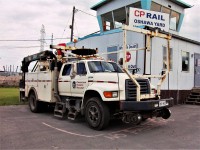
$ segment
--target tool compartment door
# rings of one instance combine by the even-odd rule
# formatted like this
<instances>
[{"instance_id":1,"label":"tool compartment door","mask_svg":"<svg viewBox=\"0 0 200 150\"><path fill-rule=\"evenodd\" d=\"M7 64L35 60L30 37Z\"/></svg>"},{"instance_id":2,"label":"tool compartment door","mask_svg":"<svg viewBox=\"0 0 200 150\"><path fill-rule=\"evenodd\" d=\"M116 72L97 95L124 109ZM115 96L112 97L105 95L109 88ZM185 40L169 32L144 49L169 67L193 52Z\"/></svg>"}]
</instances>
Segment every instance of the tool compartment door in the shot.
<instances>
[{"instance_id":1,"label":"tool compartment door","mask_svg":"<svg viewBox=\"0 0 200 150\"><path fill-rule=\"evenodd\" d=\"M38 73L38 81L37 79L38 85L38 91L37 89L38 98L39 100L47 102L51 102L52 98L52 72L50 71L42 71Z\"/></svg>"}]
</instances>

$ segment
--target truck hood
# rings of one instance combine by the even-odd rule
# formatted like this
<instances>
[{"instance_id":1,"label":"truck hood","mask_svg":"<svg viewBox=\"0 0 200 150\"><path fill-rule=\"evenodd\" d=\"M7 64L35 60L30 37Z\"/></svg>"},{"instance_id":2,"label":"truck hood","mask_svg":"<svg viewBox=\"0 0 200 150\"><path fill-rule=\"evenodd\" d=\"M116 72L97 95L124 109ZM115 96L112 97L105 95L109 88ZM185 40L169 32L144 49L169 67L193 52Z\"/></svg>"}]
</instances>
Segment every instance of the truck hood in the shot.
<instances>
[{"instance_id":1,"label":"truck hood","mask_svg":"<svg viewBox=\"0 0 200 150\"><path fill-rule=\"evenodd\" d=\"M110 83L108 82L113 83L111 82L115 83L119 83L123 81L124 83L125 79L126 79L130 78L124 73L109 73L111 72L105 73L105 72L103 73L96 73L93 75L93 81L100 82L106 82ZM89 80L92 80L92 78L89 77Z\"/></svg>"}]
</instances>

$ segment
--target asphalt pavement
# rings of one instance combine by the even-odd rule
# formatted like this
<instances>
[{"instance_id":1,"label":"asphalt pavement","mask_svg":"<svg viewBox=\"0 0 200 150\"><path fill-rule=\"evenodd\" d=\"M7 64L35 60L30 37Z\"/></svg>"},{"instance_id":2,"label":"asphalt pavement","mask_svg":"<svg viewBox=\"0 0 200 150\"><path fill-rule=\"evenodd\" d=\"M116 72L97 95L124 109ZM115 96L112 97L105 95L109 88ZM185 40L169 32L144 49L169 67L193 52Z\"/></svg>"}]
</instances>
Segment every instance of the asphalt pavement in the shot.
<instances>
[{"instance_id":1,"label":"asphalt pavement","mask_svg":"<svg viewBox=\"0 0 200 150\"><path fill-rule=\"evenodd\" d=\"M112 120L108 128L102 131L97 131L90 129L84 119L83 117L75 121L57 119L53 116L53 112L35 113L30 112L28 105L20 105L18 106L0 106L0 150L7 149L200 149L200 106L194 105L179 105L171 108L172 116L167 120L160 118L149 119L139 125L127 124L123 123L119 120Z\"/></svg>"}]
</instances>

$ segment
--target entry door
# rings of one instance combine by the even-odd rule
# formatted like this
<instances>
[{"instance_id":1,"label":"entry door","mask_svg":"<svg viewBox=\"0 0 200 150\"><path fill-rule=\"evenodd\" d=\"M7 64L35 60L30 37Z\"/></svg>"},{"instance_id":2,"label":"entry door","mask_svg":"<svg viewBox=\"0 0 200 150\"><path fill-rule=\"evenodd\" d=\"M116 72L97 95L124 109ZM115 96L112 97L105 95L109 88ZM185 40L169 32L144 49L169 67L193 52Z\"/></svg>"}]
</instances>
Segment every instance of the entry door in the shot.
<instances>
[{"instance_id":1,"label":"entry door","mask_svg":"<svg viewBox=\"0 0 200 150\"><path fill-rule=\"evenodd\" d=\"M194 86L196 87L200 87L200 54L195 53L194 56L194 64L195 62L194 69Z\"/></svg>"}]
</instances>

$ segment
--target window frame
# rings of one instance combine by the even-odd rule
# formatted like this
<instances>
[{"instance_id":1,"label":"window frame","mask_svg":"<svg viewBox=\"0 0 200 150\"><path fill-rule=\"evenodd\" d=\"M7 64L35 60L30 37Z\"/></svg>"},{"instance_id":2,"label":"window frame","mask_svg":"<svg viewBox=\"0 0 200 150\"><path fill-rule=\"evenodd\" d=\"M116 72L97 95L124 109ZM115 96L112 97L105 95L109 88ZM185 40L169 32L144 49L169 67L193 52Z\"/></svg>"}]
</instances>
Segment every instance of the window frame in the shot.
<instances>
[{"instance_id":1,"label":"window frame","mask_svg":"<svg viewBox=\"0 0 200 150\"><path fill-rule=\"evenodd\" d=\"M163 65L162 65L162 68L163 70L167 70L167 65L166 68L164 67L164 61L166 61L167 62L167 46L163 46L163 49L162 49L162 55L163 57L162 58L163 58L163 63L162 63ZM170 71L173 71L173 48L172 47L170 47ZM166 50L166 60L164 59L164 50ZM164 49L164 48L166 48Z\"/></svg>"},{"instance_id":2,"label":"window frame","mask_svg":"<svg viewBox=\"0 0 200 150\"><path fill-rule=\"evenodd\" d=\"M189 73L190 71L190 52L183 50L181 50L181 71L184 72ZM188 55L188 69L187 70L183 70L183 53L189 54ZM186 56L187 56L187 55L186 54Z\"/></svg>"},{"instance_id":3,"label":"window frame","mask_svg":"<svg viewBox=\"0 0 200 150\"><path fill-rule=\"evenodd\" d=\"M77 65L76 70L76 74L79 75L87 75L87 73L86 64L84 62L80 62L75 65ZM84 65L85 70L84 68L85 72L84 74L79 74L78 68L79 64L84 64Z\"/></svg>"},{"instance_id":4,"label":"window frame","mask_svg":"<svg viewBox=\"0 0 200 150\"><path fill-rule=\"evenodd\" d=\"M72 64L67 64L66 63L62 71L62 76L70 76L72 68ZM66 66L69 66L70 65L70 69L69 74L67 73L68 74L65 73L64 75L64 71L67 71L65 70Z\"/></svg>"}]
</instances>

